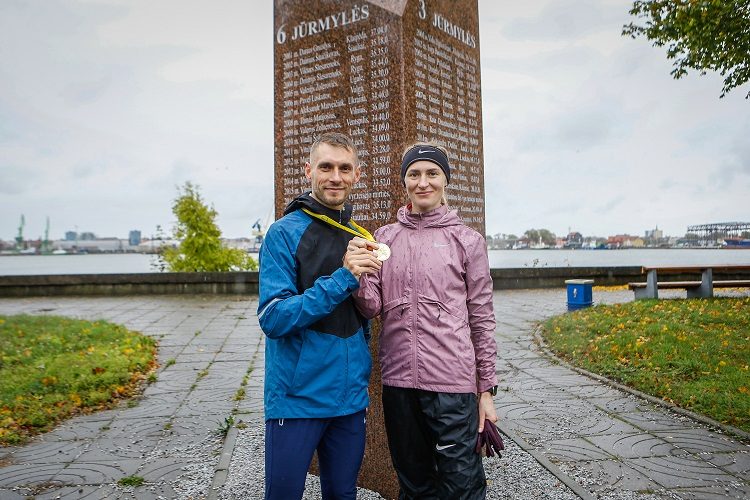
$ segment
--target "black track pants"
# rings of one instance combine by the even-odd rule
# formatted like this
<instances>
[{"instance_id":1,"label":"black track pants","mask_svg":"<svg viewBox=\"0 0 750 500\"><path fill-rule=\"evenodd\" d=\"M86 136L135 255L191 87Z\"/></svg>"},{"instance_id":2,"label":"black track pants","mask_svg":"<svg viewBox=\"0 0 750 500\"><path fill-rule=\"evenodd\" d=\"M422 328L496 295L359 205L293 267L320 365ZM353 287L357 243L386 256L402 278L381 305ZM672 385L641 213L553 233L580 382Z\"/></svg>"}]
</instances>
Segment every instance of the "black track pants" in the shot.
<instances>
[{"instance_id":1,"label":"black track pants","mask_svg":"<svg viewBox=\"0 0 750 500\"><path fill-rule=\"evenodd\" d=\"M478 402L475 394L440 393L414 389L407 389L383 386L382 394L384 417L391 457L398 476L400 488L399 500L469 500L484 499L486 495L486 481L480 455L474 452L478 430Z\"/></svg>"}]
</instances>

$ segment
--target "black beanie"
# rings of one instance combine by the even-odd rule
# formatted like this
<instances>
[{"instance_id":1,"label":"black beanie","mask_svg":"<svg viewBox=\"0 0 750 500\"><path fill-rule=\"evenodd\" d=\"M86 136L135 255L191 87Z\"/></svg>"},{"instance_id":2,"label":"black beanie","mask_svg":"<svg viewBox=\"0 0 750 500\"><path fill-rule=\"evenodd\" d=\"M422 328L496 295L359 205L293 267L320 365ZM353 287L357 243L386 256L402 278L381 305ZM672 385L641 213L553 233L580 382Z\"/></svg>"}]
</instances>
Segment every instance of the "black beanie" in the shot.
<instances>
[{"instance_id":1,"label":"black beanie","mask_svg":"<svg viewBox=\"0 0 750 500\"><path fill-rule=\"evenodd\" d=\"M409 149L403 157L401 168L401 179L405 185L405 177L408 167L412 164L418 161L425 160L434 163L440 167L446 176L447 183L450 183L450 166L448 158L444 152L440 149L429 145L419 144Z\"/></svg>"}]
</instances>

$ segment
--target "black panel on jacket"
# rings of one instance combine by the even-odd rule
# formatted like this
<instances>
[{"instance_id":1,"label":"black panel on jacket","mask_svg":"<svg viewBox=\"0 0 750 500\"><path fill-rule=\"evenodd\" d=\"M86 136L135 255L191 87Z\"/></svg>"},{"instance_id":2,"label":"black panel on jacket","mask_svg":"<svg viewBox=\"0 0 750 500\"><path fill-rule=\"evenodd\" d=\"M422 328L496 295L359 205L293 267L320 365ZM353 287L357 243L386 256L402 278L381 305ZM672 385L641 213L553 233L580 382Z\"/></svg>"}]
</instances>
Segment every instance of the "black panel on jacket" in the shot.
<instances>
[{"instance_id":1,"label":"black panel on jacket","mask_svg":"<svg viewBox=\"0 0 750 500\"><path fill-rule=\"evenodd\" d=\"M348 243L354 235L314 218L301 237L295 257L297 265L297 288L301 292L313 286L314 282L322 276L328 276L341 267ZM358 312L350 295L333 310L331 314L311 325L310 328L318 332L334 335L343 338L347 338L355 334L363 326L363 318ZM320 204L306 193L293 201L287 208L287 212L296 209L306 208L313 212L325 215L346 226L351 216L351 206L347 205L342 211L332 210Z\"/></svg>"}]
</instances>

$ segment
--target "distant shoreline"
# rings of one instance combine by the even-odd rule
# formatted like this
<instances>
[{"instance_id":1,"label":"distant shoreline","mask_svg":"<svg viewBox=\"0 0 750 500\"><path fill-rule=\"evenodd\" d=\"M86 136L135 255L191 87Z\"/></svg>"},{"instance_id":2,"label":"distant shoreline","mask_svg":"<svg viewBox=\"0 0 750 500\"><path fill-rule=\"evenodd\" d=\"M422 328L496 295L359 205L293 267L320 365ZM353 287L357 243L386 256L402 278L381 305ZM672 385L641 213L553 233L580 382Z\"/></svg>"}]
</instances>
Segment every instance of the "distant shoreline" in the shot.
<instances>
[{"instance_id":1,"label":"distant shoreline","mask_svg":"<svg viewBox=\"0 0 750 500\"><path fill-rule=\"evenodd\" d=\"M714 247L630 247L608 248L558 248L554 247L546 248L523 248L511 249L489 248L488 251L499 252L521 252L544 251L641 251L689 250L750 250L750 247L737 247L718 246ZM0 257L37 257L42 256L46 257L94 255L137 255L158 256L159 252L112 251L108 252L96 251L88 251L86 252L46 253L10 253L0 252ZM257 251L249 252L252 255L257 255Z\"/></svg>"}]
</instances>

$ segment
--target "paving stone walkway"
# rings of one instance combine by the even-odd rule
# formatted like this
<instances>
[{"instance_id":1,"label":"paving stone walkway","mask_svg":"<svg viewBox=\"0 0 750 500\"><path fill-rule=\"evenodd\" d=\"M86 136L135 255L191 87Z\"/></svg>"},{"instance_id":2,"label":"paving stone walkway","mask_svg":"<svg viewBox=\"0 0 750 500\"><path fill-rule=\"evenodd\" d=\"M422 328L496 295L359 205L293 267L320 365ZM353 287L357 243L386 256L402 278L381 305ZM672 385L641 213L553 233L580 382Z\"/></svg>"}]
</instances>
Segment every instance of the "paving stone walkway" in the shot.
<instances>
[{"instance_id":1,"label":"paving stone walkway","mask_svg":"<svg viewBox=\"0 0 750 500\"><path fill-rule=\"evenodd\" d=\"M77 417L20 448L0 448L0 500L22 498L199 498L211 495L210 486L220 487L226 476L226 453L232 452L233 440L226 441L219 430L233 412L252 425L262 421L263 339L256 317L257 297L213 296L111 297L0 299L0 313L54 314L89 319L107 319L159 339L159 377L136 402L93 415ZM750 498L750 446L685 417L580 374L546 357L533 342L533 330L539 320L565 311L565 290L496 291L495 298L501 390L496 401L504 429L533 453L600 499L632 491L632 497L697 499ZM632 292L596 292L596 302L632 301ZM136 488L116 484L126 476L141 476L146 484Z\"/></svg>"}]
</instances>

